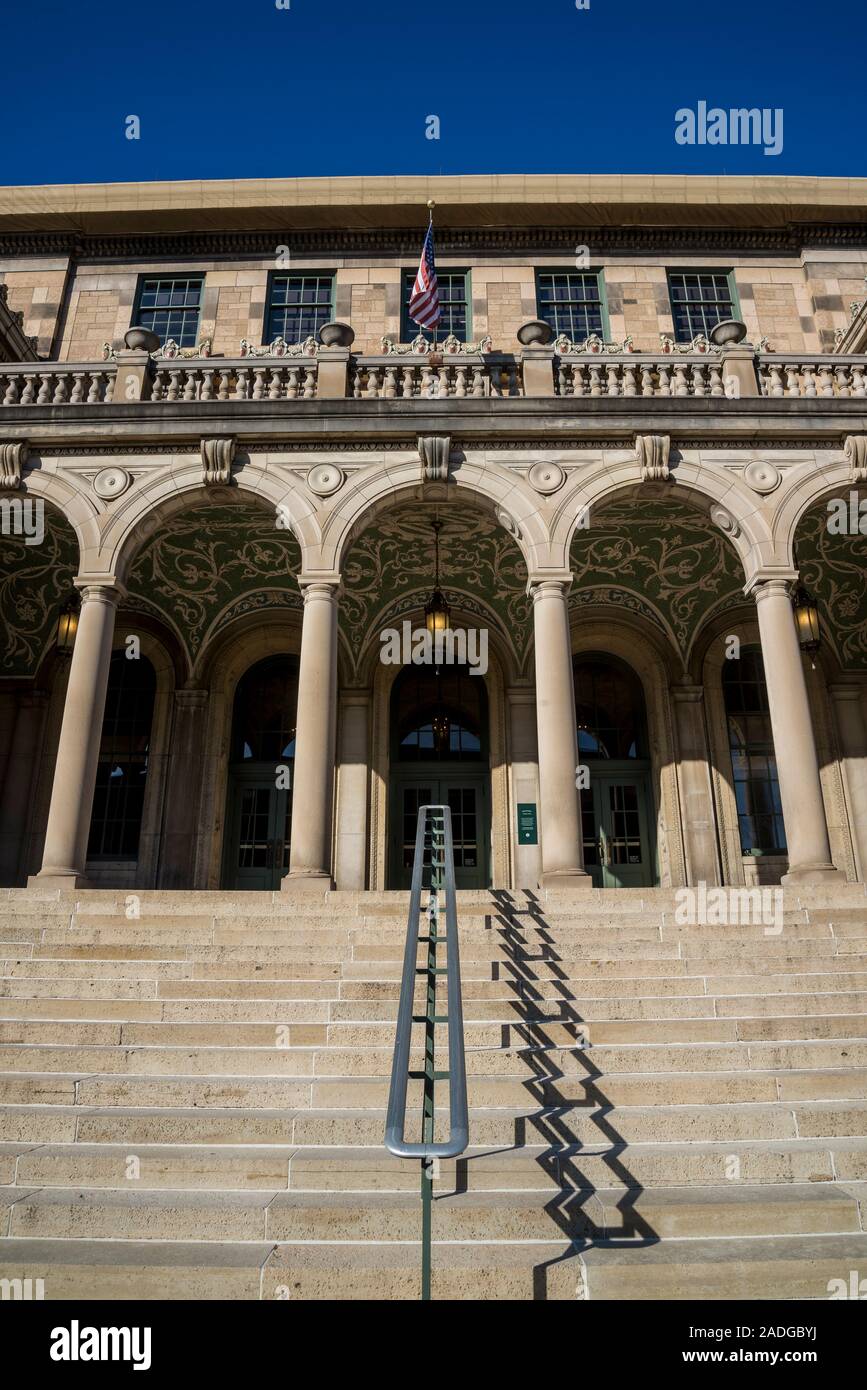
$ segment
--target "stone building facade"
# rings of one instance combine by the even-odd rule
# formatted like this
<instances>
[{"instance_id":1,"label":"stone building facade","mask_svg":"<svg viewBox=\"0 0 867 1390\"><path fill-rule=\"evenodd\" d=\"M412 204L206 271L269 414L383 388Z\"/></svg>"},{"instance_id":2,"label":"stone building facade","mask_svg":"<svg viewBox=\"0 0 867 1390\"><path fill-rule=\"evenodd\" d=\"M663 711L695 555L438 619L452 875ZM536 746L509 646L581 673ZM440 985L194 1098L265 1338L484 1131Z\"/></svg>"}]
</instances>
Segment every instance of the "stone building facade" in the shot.
<instances>
[{"instance_id":1,"label":"stone building facade","mask_svg":"<svg viewBox=\"0 0 867 1390\"><path fill-rule=\"evenodd\" d=\"M6 190L0 197L0 618L0 883L180 888L404 888L416 806L441 799L453 807L459 886L508 889L864 880L867 858L867 546L858 511L867 481L867 224L858 180L541 178L323 181ZM438 572L454 632L485 634L487 666L384 662L383 633L423 630ZM448 318L438 345L414 340L405 307L431 199L436 202L437 264ZM805 651L805 614L818 621L819 648Z\"/></svg>"}]
</instances>

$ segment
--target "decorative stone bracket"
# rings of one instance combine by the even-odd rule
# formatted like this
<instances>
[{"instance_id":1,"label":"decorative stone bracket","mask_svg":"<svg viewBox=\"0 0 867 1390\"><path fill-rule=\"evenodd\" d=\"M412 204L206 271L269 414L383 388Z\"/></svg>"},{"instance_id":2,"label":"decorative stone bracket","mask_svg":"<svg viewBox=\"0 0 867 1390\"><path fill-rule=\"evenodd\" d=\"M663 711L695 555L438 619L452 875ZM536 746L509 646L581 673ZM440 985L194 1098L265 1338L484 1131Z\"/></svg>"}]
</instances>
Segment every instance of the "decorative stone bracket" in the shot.
<instances>
[{"instance_id":1,"label":"decorative stone bracket","mask_svg":"<svg viewBox=\"0 0 867 1390\"><path fill-rule=\"evenodd\" d=\"M858 484L867 483L867 435L851 435L846 437L844 447L844 457L849 466L851 482Z\"/></svg>"},{"instance_id":2,"label":"decorative stone bracket","mask_svg":"<svg viewBox=\"0 0 867 1390\"><path fill-rule=\"evenodd\" d=\"M201 453L203 469L203 482L206 487L211 486L227 485L230 481L232 464L236 453L236 439L230 436L203 438L201 442Z\"/></svg>"},{"instance_id":3,"label":"decorative stone bracket","mask_svg":"<svg viewBox=\"0 0 867 1390\"><path fill-rule=\"evenodd\" d=\"M669 465L670 453L670 437L658 435L636 435L635 440L636 455L641 474L641 482L651 482L668 481L672 476Z\"/></svg>"},{"instance_id":4,"label":"decorative stone bracket","mask_svg":"<svg viewBox=\"0 0 867 1390\"><path fill-rule=\"evenodd\" d=\"M451 436L419 436L417 442L422 471L423 482L447 482L449 473L449 460L451 449Z\"/></svg>"},{"instance_id":5,"label":"decorative stone bracket","mask_svg":"<svg viewBox=\"0 0 867 1390\"><path fill-rule=\"evenodd\" d=\"M29 454L29 444L25 441L0 443L0 490L14 490L20 488L22 480L22 471Z\"/></svg>"}]
</instances>

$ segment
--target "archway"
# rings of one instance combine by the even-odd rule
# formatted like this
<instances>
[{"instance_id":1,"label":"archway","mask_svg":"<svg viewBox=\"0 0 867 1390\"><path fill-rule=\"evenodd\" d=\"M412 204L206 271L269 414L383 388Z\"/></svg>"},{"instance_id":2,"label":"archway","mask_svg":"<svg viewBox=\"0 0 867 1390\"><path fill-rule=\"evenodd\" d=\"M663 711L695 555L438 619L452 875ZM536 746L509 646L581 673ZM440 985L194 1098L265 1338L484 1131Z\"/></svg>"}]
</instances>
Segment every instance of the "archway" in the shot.
<instances>
[{"instance_id":1,"label":"archway","mask_svg":"<svg viewBox=\"0 0 867 1390\"><path fill-rule=\"evenodd\" d=\"M584 864L596 887L614 888L648 886L658 881L650 778L651 772L644 691L638 675L621 659L601 652L582 653L573 658L573 671L579 763L582 772L581 801Z\"/></svg>"},{"instance_id":2,"label":"archway","mask_svg":"<svg viewBox=\"0 0 867 1390\"><path fill-rule=\"evenodd\" d=\"M298 686L298 659L292 655L267 657L250 668L238 683L234 699L226 805L223 870L223 885L229 889L269 890L277 888L289 867L292 819L292 790Z\"/></svg>"},{"instance_id":3,"label":"archway","mask_svg":"<svg viewBox=\"0 0 867 1390\"><path fill-rule=\"evenodd\" d=\"M472 675L466 666L407 666L393 682L390 700L389 857L389 888L407 888L410 884L419 806L442 803L451 807L456 881L458 888L484 888L491 885L491 792L488 699L483 676Z\"/></svg>"}]
</instances>

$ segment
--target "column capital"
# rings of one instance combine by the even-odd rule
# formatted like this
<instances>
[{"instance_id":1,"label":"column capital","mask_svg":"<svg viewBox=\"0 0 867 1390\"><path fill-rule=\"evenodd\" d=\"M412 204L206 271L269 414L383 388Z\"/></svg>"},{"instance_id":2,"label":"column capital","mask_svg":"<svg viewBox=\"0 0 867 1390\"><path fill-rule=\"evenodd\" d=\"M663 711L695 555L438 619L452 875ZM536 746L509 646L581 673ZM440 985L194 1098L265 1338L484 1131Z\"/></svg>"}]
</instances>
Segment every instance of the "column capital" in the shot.
<instances>
[{"instance_id":1,"label":"column capital","mask_svg":"<svg viewBox=\"0 0 867 1390\"><path fill-rule=\"evenodd\" d=\"M534 604L545 598L556 597L565 600L568 596L573 580L571 573L567 575L554 576L536 575L529 578L527 584L527 593L532 599Z\"/></svg>"},{"instance_id":2,"label":"column capital","mask_svg":"<svg viewBox=\"0 0 867 1390\"><path fill-rule=\"evenodd\" d=\"M174 698L177 706L184 709L195 709L202 708L206 705L209 693L207 689L199 688L181 688L174 691Z\"/></svg>"},{"instance_id":3,"label":"column capital","mask_svg":"<svg viewBox=\"0 0 867 1390\"><path fill-rule=\"evenodd\" d=\"M842 701L851 701L856 702L861 700L865 687L864 683L843 683L829 684L828 691L835 700Z\"/></svg>"},{"instance_id":4,"label":"column capital","mask_svg":"<svg viewBox=\"0 0 867 1390\"><path fill-rule=\"evenodd\" d=\"M324 601L332 603L336 601L341 587L341 576L311 577L299 576L298 581L303 597L305 606L312 601Z\"/></svg>"},{"instance_id":5,"label":"column capital","mask_svg":"<svg viewBox=\"0 0 867 1390\"><path fill-rule=\"evenodd\" d=\"M359 687L344 689L340 694L340 702L342 707L362 707L368 705L372 698L373 692L371 687L360 688Z\"/></svg>"},{"instance_id":6,"label":"column capital","mask_svg":"<svg viewBox=\"0 0 867 1390\"><path fill-rule=\"evenodd\" d=\"M73 581L74 586L81 594L82 603L99 602L116 607L128 595L125 587L115 575L94 575L83 573L75 577Z\"/></svg>"},{"instance_id":7,"label":"column capital","mask_svg":"<svg viewBox=\"0 0 867 1390\"><path fill-rule=\"evenodd\" d=\"M744 587L744 592L746 596L755 598L757 602L763 597L784 592L787 596L798 581L798 571L787 567L771 568L762 567L755 572L749 579Z\"/></svg>"},{"instance_id":8,"label":"column capital","mask_svg":"<svg viewBox=\"0 0 867 1390\"><path fill-rule=\"evenodd\" d=\"M671 684L670 693L674 701L680 703L701 703L704 697L704 685L685 683L681 684Z\"/></svg>"}]
</instances>

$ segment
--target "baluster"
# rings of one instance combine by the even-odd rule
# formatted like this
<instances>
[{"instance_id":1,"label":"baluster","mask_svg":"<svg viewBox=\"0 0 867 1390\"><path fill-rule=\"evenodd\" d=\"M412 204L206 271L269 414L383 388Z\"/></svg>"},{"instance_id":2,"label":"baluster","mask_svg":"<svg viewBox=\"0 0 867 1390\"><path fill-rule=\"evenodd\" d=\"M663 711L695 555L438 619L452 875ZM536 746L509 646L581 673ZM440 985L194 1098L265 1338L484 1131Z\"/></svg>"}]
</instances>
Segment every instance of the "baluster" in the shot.
<instances>
[{"instance_id":1,"label":"baluster","mask_svg":"<svg viewBox=\"0 0 867 1390\"><path fill-rule=\"evenodd\" d=\"M864 364L856 363L851 366L852 380L852 394L854 397L863 398L867 395L867 383L864 376Z\"/></svg>"},{"instance_id":2,"label":"baluster","mask_svg":"<svg viewBox=\"0 0 867 1390\"><path fill-rule=\"evenodd\" d=\"M21 396L20 403L26 405L33 403L35 392L34 383L36 374L32 373L26 373L24 378L25 382L24 389Z\"/></svg>"},{"instance_id":3,"label":"baluster","mask_svg":"<svg viewBox=\"0 0 867 1390\"><path fill-rule=\"evenodd\" d=\"M275 401L281 399L284 393L284 385L286 385L286 393L288 397L288 389L291 384L291 378L287 386L285 374L285 370L282 365L273 365L267 369L269 384L268 399Z\"/></svg>"},{"instance_id":4,"label":"baluster","mask_svg":"<svg viewBox=\"0 0 867 1390\"><path fill-rule=\"evenodd\" d=\"M421 370L421 377L419 387L419 393L422 397L426 397L430 395L430 389L432 374L430 366L426 363Z\"/></svg>"},{"instance_id":5,"label":"baluster","mask_svg":"<svg viewBox=\"0 0 867 1390\"><path fill-rule=\"evenodd\" d=\"M294 365L289 367L288 372L288 380L286 392L286 398L293 400L297 399L299 395L300 373L300 367Z\"/></svg>"},{"instance_id":6,"label":"baluster","mask_svg":"<svg viewBox=\"0 0 867 1390\"><path fill-rule=\"evenodd\" d=\"M641 393L643 397L650 397L655 394L654 377L654 368L652 363L649 362L641 364Z\"/></svg>"},{"instance_id":7,"label":"baluster","mask_svg":"<svg viewBox=\"0 0 867 1390\"><path fill-rule=\"evenodd\" d=\"M106 373L106 383L102 403L111 403L113 399L117 380L117 370Z\"/></svg>"},{"instance_id":8,"label":"baluster","mask_svg":"<svg viewBox=\"0 0 867 1390\"><path fill-rule=\"evenodd\" d=\"M784 396L784 386L781 365L773 362L770 366L770 385L769 394L771 397L778 398Z\"/></svg>"},{"instance_id":9,"label":"baluster","mask_svg":"<svg viewBox=\"0 0 867 1390\"><path fill-rule=\"evenodd\" d=\"M456 368L454 395L459 398L464 398L467 394L467 365L461 364Z\"/></svg>"},{"instance_id":10,"label":"baluster","mask_svg":"<svg viewBox=\"0 0 867 1390\"><path fill-rule=\"evenodd\" d=\"M198 372L193 369L184 369L185 383L183 395L182 399L187 402L196 400L197 396L198 376Z\"/></svg>"},{"instance_id":11,"label":"baluster","mask_svg":"<svg viewBox=\"0 0 867 1390\"><path fill-rule=\"evenodd\" d=\"M590 374L590 386L589 393L591 397L598 397L602 395L601 366L599 363L592 363L589 368Z\"/></svg>"},{"instance_id":12,"label":"baluster","mask_svg":"<svg viewBox=\"0 0 867 1390\"><path fill-rule=\"evenodd\" d=\"M785 363L786 385L786 394L790 397L800 397L801 392L801 388L798 365L795 363Z\"/></svg>"},{"instance_id":13,"label":"baluster","mask_svg":"<svg viewBox=\"0 0 867 1390\"><path fill-rule=\"evenodd\" d=\"M840 397L850 397L848 365L844 364L840 364L835 368L835 372L837 380L837 395Z\"/></svg>"},{"instance_id":14,"label":"baluster","mask_svg":"<svg viewBox=\"0 0 867 1390\"><path fill-rule=\"evenodd\" d=\"M166 398L169 401L173 402L178 400L180 396L181 378L181 370L173 366L168 369L168 388Z\"/></svg>"},{"instance_id":15,"label":"baluster","mask_svg":"<svg viewBox=\"0 0 867 1390\"><path fill-rule=\"evenodd\" d=\"M246 400L249 387L249 367L242 366L237 369L234 396L234 400Z\"/></svg>"},{"instance_id":16,"label":"baluster","mask_svg":"<svg viewBox=\"0 0 867 1390\"><path fill-rule=\"evenodd\" d=\"M37 399L37 404L43 404L48 403L51 392L51 374L47 371L40 374L40 387Z\"/></svg>"},{"instance_id":17,"label":"baluster","mask_svg":"<svg viewBox=\"0 0 867 1390\"><path fill-rule=\"evenodd\" d=\"M828 364L820 364L819 368L820 386L820 394L824 397L834 397L834 381L832 367Z\"/></svg>"},{"instance_id":18,"label":"baluster","mask_svg":"<svg viewBox=\"0 0 867 1390\"><path fill-rule=\"evenodd\" d=\"M57 379L52 404L61 404L68 403L67 373L61 372L57 374Z\"/></svg>"},{"instance_id":19,"label":"baluster","mask_svg":"<svg viewBox=\"0 0 867 1390\"><path fill-rule=\"evenodd\" d=\"M73 387L70 399L70 403L78 404L82 402L84 397L84 381L86 373L82 371L73 371Z\"/></svg>"},{"instance_id":20,"label":"baluster","mask_svg":"<svg viewBox=\"0 0 867 1390\"><path fill-rule=\"evenodd\" d=\"M673 394L679 397L689 396L688 371L687 364L678 361L675 365L675 380Z\"/></svg>"},{"instance_id":21,"label":"baluster","mask_svg":"<svg viewBox=\"0 0 867 1390\"><path fill-rule=\"evenodd\" d=\"M482 398L490 394L490 369L487 363L471 367L472 387L472 397L476 399Z\"/></svg>"},{"instance_id":22,"label":"baluster","mask_svg":"<svg viewBox=\"0 0 867 1390\"><path fill-rule=\"evenodd\" d=\"M670 367L668 361L663 361L657 364L658 380L658 394L662 396L669 396L673 394Z\"/></svg>"},{"instance_id":23,"label":"baluster","mask_svg":"<svg viewBox=\"0 0 867 1390\"><path fill-rule=\"evenodd\" d=\"M312 366L304 366L303 395L304 399L314 399L316 394L317 380L317 370Z\"/></svg>"},{"instance_id":24,"label":"baluster","mask_svg":"<svg viewBox=\"0 0 867 1390\"><path fill-rule=\"evenodd\" d=\"M405 365L402 370L401 394L405 399L414 396L415 382L414 368L409 365Z\"/></svg>"},{"instance_id":25,"label":"baluster","mask_svg":"<svg viewBox=\"0 0 867 1390\"><path fill-rule=\"evenodd\" d=\"M620 395L619 369L618 364L614 362L609 362L606 369L607 375L607 395L616 397Z\"/></svg>"},{"instance_id":26,"label":"baluster","mask_svg":"<svg viewBox=\"0 0 867 1390\"><path fill-rule=\"evenodd\" d=\"M802 394L807 397L817 397L817 389L813 364L804 364L801 369L803 378L803 389Z\"/></svg>"},{"instance_id":27,"label":"baluster","mask_svg":"<svg viewBox=\"0 0 867 1390\"><path fill-rule=\"evenodd\" d=\"M623 365L623 394L627 397L634 397L638 395L637 372L637 365L631 362L625 362Z\"/></svg>"},{"instance_id":28,"label":"baluster","mask_svg":"<svg viewBox=\"0 0 867 1390\"><path fill-rule=\"evenodd\" d=\"M709 375L710 389L709 394L713 397L719 397L724 396L725 392L722 376L721 362L715 361L709 365Z\"/></svg>"},{"instance_id":29,"label":"baluster","mask_svg":"<svg viewBox=\"0 0 867 1390\"><path fill-rule=\"evenodd\" d=\"M263 399L265 392L265 378L267 369L263 366L258 366L254 368L253 400L259 400Z\"/></svg>"},{"instance_id":30,"label":"baluster","mask_svg":"<svg viewBox=\"0 0 867 1390\"><path fill-rule=\"evenodd\" d=\"M218 400L227 402L230 398L231 372L226 368L221 368L217 370L218 393Z\"/></svg>"},{"instance_id":31,"label":"baluster","mask_svg":"<svg viewBox=\"0 0 867 1390\"><path fill-rule=\"evenodd\" d=\"M156 372L151 395L151 399L155 401L160 401L165 400L168 377L166 370L162 368L158 368Z\"/></svg>"},{"instance_id":32,"label":"baluster","mask_svg":"<svg viewBox=\"0 0 867 1390\"><path fill-rule=\"evenodd\" d=\"M18 403L18 381L14 375L9 374L7 378L7 385L3 401L3 405L12 405ZM1 382L3 377L0 377Z\"/></svg>"},{"instance_id":33,"label":"baluster","mask_svg":"<svg viewBox=\"0 0 867 1390\"><path fill-rule=\"evenodd\" d=\"M696 397L704 397L707 393L707 389L705 367L704 363L694 363L692 366L692 394Z\"/></svg>"},{"instance_id":34,"label":"baluster","mask_svg":"<svg viewBox=\"0 0 867 1390\"><path fill-rule=\"evenodd\" d=\"M561 359L558 363L556 382L556 394L564 398L571 393L567 368Z\"/></svg>"},{"instance_id":35,"label":"baluster","mask_svg":"<svg viewBox=\"0 0 867 1390\"><path fill-rule=\"evenodd\" d=\"M207 368L202 371L203 380L200 395L201 400L209 401L215 398L213 389L215 368Z\"/></svg>"},{"instance_id":36,"label":"baluster","mask_svg":"<svg viewBox=\"0 0 867 1390\"><path fill-rule=\"evenodd\" d=\"M379 398L380 382L379 378L380 370L377 366L371 366L368 371L367 390L367 398Z\"/></svg>"}]
</instances>

